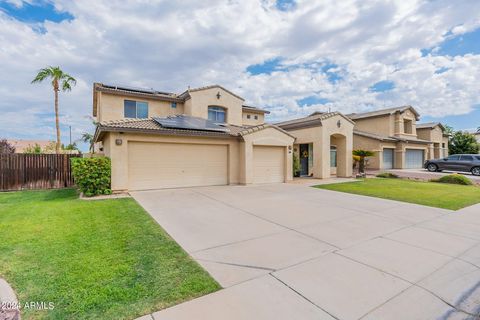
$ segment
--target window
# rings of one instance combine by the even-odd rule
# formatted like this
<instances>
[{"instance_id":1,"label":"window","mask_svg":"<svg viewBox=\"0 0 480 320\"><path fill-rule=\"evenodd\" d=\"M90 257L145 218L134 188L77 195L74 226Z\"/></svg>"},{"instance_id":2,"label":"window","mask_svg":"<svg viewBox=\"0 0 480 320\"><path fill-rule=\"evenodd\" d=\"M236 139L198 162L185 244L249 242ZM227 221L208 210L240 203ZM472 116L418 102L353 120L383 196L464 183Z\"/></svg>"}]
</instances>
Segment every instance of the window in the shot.
<instances>
[{"instance_id":1,"label":"window","mask_svg":"<svg viewBox=\"0 0 480 320\"><path fill-rule=\"evenodd\" d=\"M463 161L473 161L473 159L474 161L473 156L472 156L465 155L461 156L460 160Z\"/></svg>"},{"instance_id":2,"label":"window","mask_svg":"<svg viewBox=\"0 0 480 320\"><path fill-rule=\"evenodd\" d=\"M258 116L256 114L254 117L255 120L258 120Z\"/></svg>"},{"instance_id":3,"label":"window","mask_svg":"<svg viewBox=\"0 0 480 320\"><path fill-rule=\"evenodd\" d=\"M330 167L337 167L337 150L336 146L331 146L330 149Z\"/></svg>"},{"instance_id":4,"label":"window","mask_svg":"<svg viewBox=\"0 0 480 320\"><path fill-rule=\"evenodd\" d=\"M172 102L171 104L171 108L177 108L177 103L176 102Z\"/></svg>"},{"instance_id":5,"label":"window","mask_svg":"<svg viewBox=\"0 0 480 320\"><path fill-rule=\"evenodd\" d=\"M480 161L480 156L475 156L476 160L479 161Z\"/></svg>"},{"instance_id":6,"label":"window","mask_svg":"<svg viewBox=\"0 0 480 320\"><path fill-rule=\"evenodd\" d=\"M212 121L218 122L222 122L222 123L226 122L226 113L224 108L223 107L213 106L209 106L208 109L208 119Z\"/></svg>"},{"instance_id":7,"label":"window","mask_svg":"<svg viewBox=\"0 0 480 320\"><path fill-rule=\"evenodd\" d=\"M404 120L404 133L408 134L412 134L413 132L413 121L411 120Z\"/></svg>"},{"instance_id":8,"label":"window","mask_svg":"<svg viewBox=\"0 0 480 320\"><path fill-rule=\"evenodd\" d=\"M251 115L247 114L247 119L250 119L251 117Z\"/></svg>"},{"instance_id":9,"label":"window","mask_svg":"<svg viewBox=\"0 0 480 320\"><path fill-rule=\"evenodd\" d=\"M459 160L459 156L457 155L451 155L453 156L449 156L448 159L449 160L453 160L454 161Z\"/></svg>"},{"instance_id":10,"label":"window","mask_svg":"<svg viewBox=\"0 0 480 320\"><path fill-rule=\"evenodd\" d=\"M148 103L129 100L125 100L124 103L124 117L127 118L148 118Z\"/></svg>"}]
</instances>

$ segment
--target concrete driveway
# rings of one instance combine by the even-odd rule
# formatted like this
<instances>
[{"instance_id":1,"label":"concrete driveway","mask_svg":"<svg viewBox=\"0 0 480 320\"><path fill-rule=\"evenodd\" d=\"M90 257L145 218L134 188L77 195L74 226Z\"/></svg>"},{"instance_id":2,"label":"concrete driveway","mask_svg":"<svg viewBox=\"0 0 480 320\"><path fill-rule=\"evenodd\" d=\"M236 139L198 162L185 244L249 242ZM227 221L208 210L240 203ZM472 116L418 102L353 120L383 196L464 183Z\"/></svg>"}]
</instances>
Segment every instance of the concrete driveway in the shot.
<instances>
[{"instance_id":1,"label":"concrete driveway","mask_svg":"<svg viewBox=\"0 0 480 320\"><path fill-rule=\"evenodd\" d=\"M380 199L316 189L299 184L275 184L277 185L211 187L139 192L131 194L173 238L203 266L225 288L217 292L143 317L145 319L206 319L210 320L239 319L381 319L418 320L435 319L480 319L480 206L472 207L456 212Z\"/></svg>"}]
</instances>

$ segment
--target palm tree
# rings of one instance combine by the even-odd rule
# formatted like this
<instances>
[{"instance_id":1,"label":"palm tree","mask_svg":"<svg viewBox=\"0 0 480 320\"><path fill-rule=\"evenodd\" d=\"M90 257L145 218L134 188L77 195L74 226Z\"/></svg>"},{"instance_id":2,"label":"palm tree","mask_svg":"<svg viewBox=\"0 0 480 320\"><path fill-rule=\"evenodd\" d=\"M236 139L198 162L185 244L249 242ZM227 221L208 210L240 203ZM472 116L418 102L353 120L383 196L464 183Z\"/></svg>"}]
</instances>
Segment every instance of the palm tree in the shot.
<instances>
[{"instance_id":1,"label":"palm tree","mask_svg":"<svg viewBox=\"0 0 480 320\"><path fill-rule=\"evenodd\" d=\"M93 149L94 141L94 136L91 134L86 132L82 134L81 141L82 141L89 144L89 151L93 153L94 153L94 147Z\"/></svg>"},{"instance_id":2,"label":"palm tree","mask_svg":"<svg viewBox=\"0 0 480 320\"><path fill-rule=\"evenodd\" d=\"M49 67L39 70L36 76L31 83L40 83L47 79L51 79L51 83L54 91L55 101L55 113L56 135L56 153L60 153L61 144L60 137L59 115L58 108L58 93L61 89L64 92L72 90L72 86L76 85L76 79L61 70L57 65L57 67L47 66Z\"/></svg>"},{"instance_id":3,"label":"palm tree","mask_svg":"<svg viewBox=\"0 0 480 320\"><path fill-rule=\"evenodd\" d=\"M359 163L359 173L361 174L365 173L365 158L368 157L373 156L374 154L374 152L365 150L353 150L353 152L352 152L354 156L358 156L360 158Z\"/></svg>"}]
</instances>

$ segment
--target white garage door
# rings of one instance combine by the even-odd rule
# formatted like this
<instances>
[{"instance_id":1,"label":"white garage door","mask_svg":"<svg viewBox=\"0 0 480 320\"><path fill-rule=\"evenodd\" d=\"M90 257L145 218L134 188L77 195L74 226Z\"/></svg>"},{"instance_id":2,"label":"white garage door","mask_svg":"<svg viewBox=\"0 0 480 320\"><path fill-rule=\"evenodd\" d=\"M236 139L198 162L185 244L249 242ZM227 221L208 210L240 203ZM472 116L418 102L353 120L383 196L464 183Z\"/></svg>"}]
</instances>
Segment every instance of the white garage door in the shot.
<instances>
[{"instance_id":1,"label":"white garage door","mask_svg":"<svg viewBox=\"0 0 480 320\"><path fill-rule=\"evenodd\" d=\"M414 169L421 168L423 167L424 159L424 150L406 149L405 163L405 167L409 169Z\"/></svg>"},{"instance_id":2,"label":"white garage door","mask_svg":"<svg viewBox=\"0 0 480 320\"><path fill-rule=\"evenodd\" d=\"M285 147L259 146L253 146L253 165L254 183L273 183L284 182L285 178Z\"/></svg>"},{"instance_id":3,"label":"white garage door","mask_svg":"<svg viewBox=\"0 0 480 320\"><path fill-rule=\"evenodd\" d=\"M183 144L157 143L130 142L128 146L129 190L142 190L166 188L218 185L224 185L228 183L228 157L227 146L221 145Z\"/></svg>"},{"instance_id":4,"label":"white garage door","mask_svg":"<svg viewBox=\"0 0 480 320\"><path fill-rule=\"evenodd\" d=\"M394 165L394 149L388 148L384 148L383 151L383 169L393 169Z\"/></svg>"}]
</instances>

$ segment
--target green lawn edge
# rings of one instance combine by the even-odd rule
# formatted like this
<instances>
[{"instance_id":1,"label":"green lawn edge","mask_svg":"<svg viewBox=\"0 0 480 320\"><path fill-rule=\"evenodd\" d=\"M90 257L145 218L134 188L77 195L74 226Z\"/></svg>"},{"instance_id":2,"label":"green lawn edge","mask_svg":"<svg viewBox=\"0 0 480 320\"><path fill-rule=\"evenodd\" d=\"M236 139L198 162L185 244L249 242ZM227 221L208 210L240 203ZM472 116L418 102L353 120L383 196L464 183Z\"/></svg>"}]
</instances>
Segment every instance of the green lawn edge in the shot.
<instances>
[{"instance_id":1,"label":"green lawn edge","mask_svg":"<svg viewBox=\"0 0 480 320\"><path fill-rule=\"evenodd\" d=\"M432 182L417 181L404 179L371 178L359 179L357 181L313 186L315 188L341 192L380 198L434 207L452 210L458 210L475 204L480 203L480 187L476 186L468 186L447 184Z\"/></svg>"}]
</instances>

